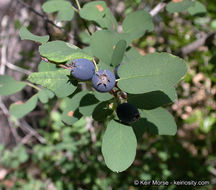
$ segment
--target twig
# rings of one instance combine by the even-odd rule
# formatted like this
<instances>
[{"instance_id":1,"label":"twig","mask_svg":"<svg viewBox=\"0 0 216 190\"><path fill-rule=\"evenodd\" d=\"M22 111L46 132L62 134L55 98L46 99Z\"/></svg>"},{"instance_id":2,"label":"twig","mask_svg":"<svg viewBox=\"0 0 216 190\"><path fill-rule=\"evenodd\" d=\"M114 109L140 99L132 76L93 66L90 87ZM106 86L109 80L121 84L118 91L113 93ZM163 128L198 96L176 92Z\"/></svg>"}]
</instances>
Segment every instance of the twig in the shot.
<instances>
[{"instance_id":1,"label":"twig","mask_svg":"<svg viewBox=\"0 0 216 190\"><path fill-rule=\"evenodd\" d=\"M157 6L153 8L150 12L150 14L152 17L158 14L166 5L167 4L162 2L158 4L157 5Z\"/></svg>"},{"instance_id":2,"label":"twig","mask_svg":"<svg viewBox=\"0 0 216 190\"><path fill-rule=\"evenodd\" d=\"M32 138L33 134L31 134L31 132L25 136L21 141L22 145L23 144L29 143L27 142Z\"/></svg>"},{"instance_id":3,"label":"twig","mask_svg":"<svg viewBox=\"0 0 216 190\"><path fill-rule=\"evenodd\" d=\"M93 128L92 123L93 119L90 117L86 117L87 123L85 127L86 127L86 129L90 131L91 138L92 142L95 142L96 140L96 136L94 126Z\"/></svg>"},{"instance_id":4,"label":"twig","mask_svg":"<svg viewBox=\"0 0 216 190\"><path fill-rule=\"evenodd\" d=\"M7 29L8 17L6 16L4 16L1 23L2 33L1 35L3 36L7 36L5 38L2 43L1 54L1 59L0 74L3 75L4 75L5 71L5 67L7 62L7 45L9 41L9 39L8 35L6 35L7 31Z\"/></svg>"},{"instance_id":5,"label":"twig","mask_svg":"<svg viewBox=\"0 0 216 190\"><path fill-rule=\"evenodd\" d=\"M9 62L8 63L7 61L6 66L11 69L25 74L29 75L33 72L30 71L17 66Z\"/></svg>"},{"instance_id":6,"label":"twig","mask_svg":"<svg viewBox=\"0 0 216 190\"><path fill-rule=\"evenodd\" d=\"M30 126L24 119L22 122L23 125L19 124L19 127L27 132L31 133L30 134L38 139L40 143L44 143L42 144L46 143L46 139L45 139L41 136L39 135L37 131Z\"/></svg>"},{"instance_id":7,"label":"twig","mask_svg":"<svg viewBox=\"0 0 216 190\"><path fill-rule=\"evenodd\" d=\"M32 86L30 87L34 88L39 91L42 90L40 88L31 83L26 81L25 83L29 86Z\"/></svg>"},{"instance_id":8,"label":"twig","mask_svg":"<svg viewBox=\"0 0 216 190\"><path fill-rule=\"evenodd\" d=\"M94 62L96 73L98 70L98 69L96 61L93 59L93 64Z\"/></svg>"},{"instance_id":9,"label":"twig","mask_svg":"<svg viewBox=\"0 0 216 190\"><path fill-rule=\"evenodd\" d=\"M213 41L213 39L215 35L215 33L205 34L207 33L202 33L202 37L185 46L180 49L176 54L182 56L189 54L193 52L199 48L200 47L204 45L208 45L208 42L212 43Z\"/></svg>"},{"instance_id":10,"label":"twig","mask_svg":"<svg viewBox=\"0 0 216 190\"><path fill-rule=\"evenodd\" d=\"M33 136L36 137L39 141L41 143L46 143L46 139L45 139L38 134L37 131L36 131L25 121L22 122L22 124L18 121L16 121L16 123L19 127L25 131L30 133L32 137ZM20 138L17 133L15 128L8 117L10 116L9 110L7 108L2 101L0 97L0 107L5 115L7 116L7 118L9 125L10 129L12 133L15 138L16 143L20 141Z\"/></svg>"},{"instance_id":11,"label":"twig","mask_svg":"<svg viewBox=\"0 0 216 190\"><path fill-rule=\"evenodd\" d=\"M68 66L61 64L51 61L44 57L41 57L42 60L48 63L51 63L56 65L64 69L70 69Z\"/></svg>"},{"instance_id":12,"label":"twig","mask_svg":"<svg viewBox=\"0 0 216 190\"><path fill-rule=\"evenodd\" d=\"M72 39L74 39L72 35L67 32L66 30L61 27L60 27L57 25L52 21L48 19L48 17L38 12L29 5L25 3L21 0L17 0L17 2L21 4L21 5L25 7L34 13L39 16L48 23L49 23L55 27L62 31Z\"/></svg>"},{"instance_id":13,"label":"twig","mask_svg":"<svg viewBox=\"0 0 216 190\"><path fill-rule=\"evenodd\" d=\"M3 102L2 101L0 96L0 107L7 118L10 130L12 133L14 137L16 143L18 143L20 141L20 137L19 137L15 128L12 124L9 118L8 118L10 115L9 111Z\"/></svg>"},{"instance_id":14,"label":"twig","mask_svg":"<svg viewBox=\"0 0 216 190\"><path fill-rule=\"evenodd\" d=\"M81 7L79 3L79 0L75 0L76 3L79 11L80 11Z\"/></svg>"}]
</instances>

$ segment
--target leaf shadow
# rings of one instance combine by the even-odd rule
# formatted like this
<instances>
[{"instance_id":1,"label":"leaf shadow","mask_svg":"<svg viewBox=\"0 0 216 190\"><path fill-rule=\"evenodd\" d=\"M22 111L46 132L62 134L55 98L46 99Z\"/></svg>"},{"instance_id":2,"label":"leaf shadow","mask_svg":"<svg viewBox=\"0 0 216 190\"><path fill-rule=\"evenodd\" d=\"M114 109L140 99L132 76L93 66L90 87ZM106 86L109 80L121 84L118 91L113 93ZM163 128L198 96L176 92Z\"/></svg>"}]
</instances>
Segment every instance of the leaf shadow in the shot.
<instances>
[{"instance_id":1,"label":"leaf shadow","mask_svg":"<svg viewBox=\"0 0 216 190\"><path fill-rule=\"evenodd\" d=\"M147 92L149 93L137 94L128 94L128 102L132 104L138 108L143 109L149 110L154 109L156 108L164 105L173 102L169 96L162 91L158 90L157 91Z\"/></svg>"},{"instance_id":2,"label":"leaf shadow","mask_svg":"<svg viewBox=\"0 0 216 190\"><path fill-rule=\"evenodd\" d=\"M158 129L156 125L150 122L145 118L140 118L137 122L133 123L132 126L134 132L137 138L137 140L141 138L145 132L149 132L154 135L160 134L159 133Z\"/></svg>"},{"instance_id":3,"label":"leaf shadow","mask_svg":"<svg viewBox=\"0 0 216 190\"><path fill-rule=\"evenodd\" d=\"M75 86L79 85L78 84L77 78L76 80L72 75L67 75L68 79L67 83L69 83Z\"/></svg>"}]
</instances>

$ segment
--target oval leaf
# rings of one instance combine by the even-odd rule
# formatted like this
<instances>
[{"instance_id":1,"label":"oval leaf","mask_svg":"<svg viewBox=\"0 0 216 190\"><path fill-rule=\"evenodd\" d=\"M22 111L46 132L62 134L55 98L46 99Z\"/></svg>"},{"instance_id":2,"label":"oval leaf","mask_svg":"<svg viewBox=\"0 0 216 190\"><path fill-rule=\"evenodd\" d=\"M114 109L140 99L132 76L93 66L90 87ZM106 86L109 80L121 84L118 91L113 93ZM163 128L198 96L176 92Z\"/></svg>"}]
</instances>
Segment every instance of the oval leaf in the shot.
<instances>
[{"instance_id":1,"label":"oval leaf","mask_svg":"<svg viewBox=\"0 0 216 190\"><path fill-rule=\"evenodd\" d=\"M42 60L39 65L38 68L38 72L54 71L58 70L57 65L56 65L52 63L46 62Z\"/></svg>"},{"instance_id":2,"label":"oval leaf","mask_svg":"<svg viewBox=\"0 0 216 190\"><path fill-rule=\"evenodd\" d=\"M109 8L108 9L104 1L94 1L92 2L86 3L80 11L80 16L86 20L88 20L96 22L100 27L109 29L110 30L116 30L117 26L117 22L115 18L112 14Z\"/></svg>"},{"instance_id":3,"label":"oval leaf","mask_svg":"<svg viewBox=\"0 0 216 190\"><path fill-rule=\"evenodd\" d=\"M141 113L141 117L138 121L133 124L132 125L137 137L140 137L145 131L149 131L154 134L163 135L175 135L177 131L177 127L173 117L166 109L160 107L152 110L144 110L139 113Z\"/></svg>"},{"instance_id":4,"label":"oval leaf","mask_svg":"<svg viewBox=\"0 0 216 190\"><path fill-rule=\"evenodd\" d=\"M86 3L80 11L80 16L85 19L87 20L96 21L99 19L100 19L105 15L105 11L107 8L106 3L102 1L96 1L92 2Z\"/></svg>"},{"instance_id":5,"label":"oval leaf","mask_svg":"<svg viewBox=\"0 0 216 190\"><path fill-rule=\"evenodd\" d=\"M50 97L51 98L54 96L53 92L47 89L41 89L38 93L38 97L41 102L43 103L47 103Z\"/></svg>"},{"instance_id":6,"label":"oval leaf","mask_svg":"<svg viewBox=\"0 0 216 190\"><path fill-rule=\"evenodd\" d=\"M184 60L180 58L167 53L152 53L134 60L131 60L124 64L119 67L118 73L120 77L118 82L118 86L123 90L129 93L136 94L144 93L159 90L167 94L167 91L171 88L186 74L187 70L186 64Z\"/></svg>"},{"instance_id":7,"label":"oval leaf","mask_svg":"<svg viewBox=\"0 0 216 190\"><path fill-rule=\"evenodd\" d=\"M85 116L91 116L95 108L99 102L95 97L94 94L90 93L89 93L85 95L84 95L80 101L79 108L80 112Z\"/></svg>"},{"instance_id":8,"label":"oval leaf","mask_svg":"<svg viewBox=\"0 0 216 190\"><path fill-rule=\"evenodd\" d=\"M112 65L115 67L120 64L123 58L126 48L127 44L125 40L122 40L118 41L118 42L115 47L112 55Z\"/></svg>"},{"instance_id":9,"label":"oval leaf","mask_svg":"<svg viewBox=\"0 0 216 190\"><path fill-rule=\"evenodd\" d=\"M136 152L137 140L132 128L128 126L119 123L112 120L108 125L103 138L102 145L102 153L104 157L107 167L111 169L112 171L117 172L121 172L127 169L133 162L135 158Z\"/></svg>"},{"instance_id":10,"label":"oval leaf","mask_svg":"<svg viewBox=\"0 0 216 190\"><path fill-rule=\"evenodd\" d=\"M86 91L82 91L76 94L72 97L66 99L66 106L64 110L63 111L62 117L61 118L66 124L71 125L79 119L82 115L83 114L80 114L78 109L80 100L83 99L81 98L87 94L87 92Z\"/></svg>"},{"instance_id":11,"label":"oval leaf","mask_svg":"<svg viewBox=\"0 0 216 190\"><path fill-rule=\"evenodd\" d=\"M26 85L26 83L24 82L19 82L15 80L10 76L6 75L0 75L0 95L10 95L15 93L23 89Z\"/></svg>"},{"instance_id":12,"label":"oval leaf","mask_svg":"<svg viewBox=\"0 0 216 190\"><path fill-rule=\"evenodd\" d=\"M171 13L177 12L181 12L185 11L190 7L192 6L194 2L193 2L190 0L172 0L174 1L169 2L166 7L166 10Z\"/></svg>"},{"instance_id":13,"label":"oval leaf","mask_svg":"<svg viewBox=\"0 0 216 190\"><path fill-rule=\"evenodd\" d=\"M93 55L97 57L103 62L110 65L112 61L112 56L109 55L112 55L116 45L119 40L125 40L126 37L127 39L127 35L122 35L106 30L101 30L96 32L91 36L90 43L90 45L92 52Z\"/></svg>"},{"instance_id":14,"label":"oval leaf","mask_svg":"<svg viewBox=\"0 0 216 190\"><path fill-rule=\"evenodd\" d=\"M70 2L62 0L63 1L55 0L51 0L53 1L48 1L43 4L42 8L44 12L51 13L59 11L58 12L58 21L68 21L72 20L74 13L74 12L73 8Z\"/></svg>"},{"instance_id":15,"label":"oval leaf","mask_svg":"<svg viewBox=\"0 0 216 190\"><path fill-rule=\"evenodd\" d=\"M114 97L109 93L102 93L95 90L96 91L93 91L94 96L100 101L106 101L111 99Z\"/></svg>"},{"instance_id":16,"label":"oval leaf","mask_svg":"<svg viewBox=\"0 0 216 190\"><path fill-rule=\"evenodd\" d=\"M69 82L69 76L66 76L70 74L68 70L57 70L59 71L42 72L36 73L32 73L27 79L33 83L38 84L53 91L59 98L65 97L71 94L75 91L76 87L77 86L75 86Z\"/></svg>"},{"instance_id":17,"label":"oval leaf","mask_svg":"<svg viewBox=\"0 0 216 190\"><path fill-rule=\"evenodd\" d=\"M19 32L19 33L21 40L30 40L38 42L42 44L47 42L49 40L49 36L48 35L44 36L39 36L35 35L30 32L29 31L26 27L22 26Z\"/></svg>"},{"instance_id":18,"label":"oval leaf","mask_svg":"<svg viewBox=\"0 0 216 190\"><path fill-rule=\"evenodd\" d=\"M110 101L106 101L102 102L98 104L97 105L94 110L92 114L93 119L97 121L105 121L106 118L113 113L113 110L112 110L108 108L109 102Z\"/></svg>"},{"instance_id":19,"label":"oval leaf","mask_svg":"<svg viewBox=\"0 0 216 190\"><path fill-rule=\"evenodd\" d=\"M192 16L205 13L207 12L206 7L201 3L197 1L196 1L193 6L191 6L188 10L188 11Z\"/></svg>"},{"instance_id":20,"label":"oval leaf","mask_svg":"<svg viewBox=\"0 0 216 190\"><path fill-rule=\"evenodd\" d=\"M133 39L137 39L144 35L146 31L153 31L154 27L152 20L152 19L151 15L147 12L143 10L139 10L129 14L125 19L122 24L123 30L124 32L130 34L130 38Z\"/></svg>"},{"instance_id":21,"label":"oval leaf","mask_svg":"<svg viewBox=\"0 0 216 190\"><path fill-rule=\"evenodd\" d=\"M76 59L83 58L91 60L94 58L83 52L82 50L75 46L65 42L57 40L58 41L54 41L46 43L39 47L39 51L42 56L47 58L48 60L56 62L65 62L71 59Z\"/></svg>"},{"instance_id":22,"label":"oval leaf","mask_svg":"<svg viewBox=\"0 0 216 190\"><path fill-rule=\"evenodd\" d=\"M138 108L145 109L153 109L170 103L175 101L173 100L176 100L177 96L174 88L171 88L171 90L172 90L170 94L165 94L164 92L160 91L154 91L146 93L140 94L128 94L128 98L127 101L132 104Z\"/></svg>"},{"instance_id":23,"label":"oval leaf","mask_svg":"<svg viewBox=\"0 0 216 190\"><path fill-rule=\"evenodd\" d=\"M10 105L9 111L11 115L15 116L18 119L23 117L30 112L36 107L38 99L38 95L37 94L33 96L28 100L28 101L24 103L20 102L15 103Z\"/></svg>"}]
</instances>

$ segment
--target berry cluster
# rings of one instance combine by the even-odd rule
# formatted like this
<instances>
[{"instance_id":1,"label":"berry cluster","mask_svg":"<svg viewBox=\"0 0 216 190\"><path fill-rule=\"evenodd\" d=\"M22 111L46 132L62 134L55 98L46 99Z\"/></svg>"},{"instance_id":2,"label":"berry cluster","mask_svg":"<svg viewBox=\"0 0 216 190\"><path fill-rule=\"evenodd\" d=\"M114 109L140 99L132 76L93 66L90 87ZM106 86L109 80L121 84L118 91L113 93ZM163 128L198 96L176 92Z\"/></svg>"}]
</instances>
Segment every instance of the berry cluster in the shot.
<instances>
[{"instance_id":1,"label":"berry cluster","mask_svg":"<svg viewBox=\"0 0 216 190\"><path fill-rule=\"evenodd\" d=\"M90 60L81 58L82 59L76 59L71 61L71 62L68 66L71 71L71 75L75 78L81 81L85 81L92 80L92 84L95 90L99 91L100 92L110 92L114 87L116 82L116 78L119 79L118 71L119 67L121 64L116 67L114 71L115 75L111 71L107 70L103 70L95 71L96 69L95 64L91 61ZM140 118L140 115L138 109L131 104L127 103L122 103L117 106L116 112L119 119L122 123L129 124L136 121Z\"/></svg>"},{"instance_id":2,"label":"berry cluster","mask_svg":"<svg viewBox=\"0 0 216 190\"><path fill-rule=\"evenodd\" d=\"M77 79L81 81L87 81L92 79L92 82L93 86L97 91L102 92L108 92L112 90L115 85L115 80L116 80L114 75L111 71L107 70L100 70L96 72L95 71L95 66L93 62L89 60L85 59L75 59L77 60L72 60L72 61L69 66L69 67L71 71L71 75Z\"/></svg>"}]
</instances>

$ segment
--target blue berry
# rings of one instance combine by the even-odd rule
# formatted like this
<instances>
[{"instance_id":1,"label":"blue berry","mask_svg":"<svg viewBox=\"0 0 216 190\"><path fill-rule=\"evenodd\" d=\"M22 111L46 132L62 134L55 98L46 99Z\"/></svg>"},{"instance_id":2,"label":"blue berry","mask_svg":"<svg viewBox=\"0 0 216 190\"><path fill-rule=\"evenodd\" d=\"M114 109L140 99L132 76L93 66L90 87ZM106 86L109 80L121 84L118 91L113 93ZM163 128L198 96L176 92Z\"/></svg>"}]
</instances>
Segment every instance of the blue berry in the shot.
<instances>
[{"instance_id":1,"label":"blue berry","mask_svg":"<svg viewBox=\"0 0 216 190\"><path fill-rule=\"evenodd\" d=\"M108 92L112 90L112 89L115 85L115 80L116 80L114 75L111 71L107 70L100 70L94 74L92 78L92 82L93 86L97 91L102 92Z\"/></svg>"},{"instance_id":2,"label":"blue berry","mask_svg":"<svg viewBox=\"0 0 216 190\"><path fill-rule=\"evenodd\" d=\"M87 59L86 59L80 58L82 59L78 59L72 60L69 66L71 70L71 75L77 79L81 81L86 81L90 80L93 76L95 72L95 66L93 62Z\"/></svg>"},{"instance_id":3,"label":"blue berry","mask_svg":"<svg viewBox=\"0 0 216 190\"><path fill-rule=\"evenodd\" d=\"M117 110L116 110L118 118L120 118L118 119L124 123L129 124L136 121L140 118L140 116L139 112L137 108L131 104L127 103L122 103L117 106Z\"/></svg>"}]
</instances>

